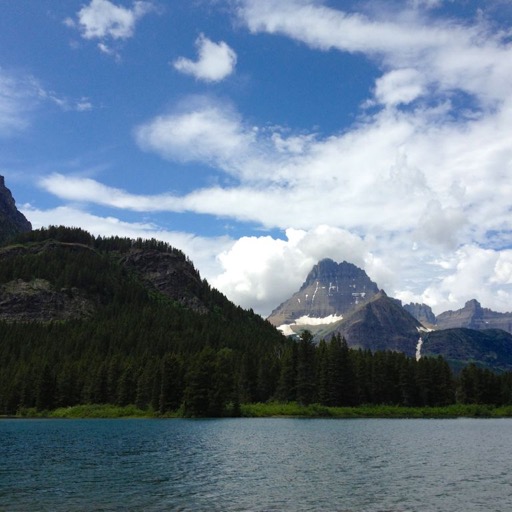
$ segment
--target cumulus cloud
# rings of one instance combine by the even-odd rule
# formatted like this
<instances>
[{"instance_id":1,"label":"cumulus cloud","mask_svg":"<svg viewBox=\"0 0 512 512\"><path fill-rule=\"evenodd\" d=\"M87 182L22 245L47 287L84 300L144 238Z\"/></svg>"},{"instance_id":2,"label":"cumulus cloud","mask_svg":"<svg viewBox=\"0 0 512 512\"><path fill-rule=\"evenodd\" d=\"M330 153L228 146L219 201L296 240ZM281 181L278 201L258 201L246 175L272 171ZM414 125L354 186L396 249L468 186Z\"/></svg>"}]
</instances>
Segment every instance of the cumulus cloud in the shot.
<instances>
[{"instance_id":1,"label":"cumulus cloud","mask_svg":"<svg viewBox=\"0 0 512 512\"><path fill-rule=\"evenodd\" d=\"M364 240L342 229L325 226L320 226L310 231L290 229L286 230L286 240L276 239L269 236L253 237L244 237L235 242L230 248L218 256L223 269L222 273L213 280L213 284L220 289L235 302L247 308L251 307L266 316L276 307L298 290L311 268L321 259L328 257L340 261L346 260L363 266L368 255Z\"/></svg>"},{"instance_id":2,"label":"cumulus cloud","mask_svg":"<svg viewBox=\"0 0 512 512\"><path fill-rule=\"evenodd\" d=\"M173 65L175 69L183 73L191 75L197 79L209 82L217 82L223 80L233 72L236 65L237 57L236 52L223 41L216 43L201 34L196 41L196 45L198 53L198 59L195 61L182 57L174 61Z\"/></svg>"},{"instance_id":3,"label":"cumulus cloud","mask_svg":"<svg viewBox=\"0 0 512 512\"><path fill-rule=\"evenodd\" d=\"M102 39L108 37L115 39L126 39L133 36L136 22L153 8L151 2L138 1L134 1L132 10L115 4L107 0L91 0L91 3L80 10L77 15L80 28L83 37L87 39Z\"/></svg>"},{"instance_id":4,"label":"cumulus cloud","mask_svg":"<svg viewBox=\"0 0 512 512\"><path fill-rule=\"evenodd\" d=\"M84 6L78 11L76 23L72 18L68 18L63 22L69 27L76 27L80 30L81 36L85 39L91 40L95 39L99 40L98 48L104 53L118 57L117 50L110 45L107 41L119 41L131 38L134 34L136 23L145 15L155 9L154 5L150 2L138 0L133 2L132 8L127 8L113 3L108 0L92 0L89 4Z\"/></svg>"},{"instance_id":5,"label":"cumulus cloud","mask_svg":"<svg viewBox=\"0 0 512 512\"><path fill-rule=\"evenodd\" d=\"M402 291L395 294L401 299L407 301L425 302L430 305L436 313L459 309L469 300L476 298L486 307L499 311L511 311L512 290L510 276L510 270L512 266L512 250L499 251L483 248L473 244L467 244L462 246L456 251L447 255L443 261L438 261L437 264L445 267L444 272L439 274L439 279L433 279L421 294L411 294Z\"/></svg>"},{"instance_id":6,"label":"cumulus cloud","mask_svg":"<svg viewBox=\"0 0 512 512\"><path fill-rule=\"evenodd\" d=\"M380 104L395 106L401 104L407 104L412 102L424 93L423 77L416 69L404 69L394 70L386 74L377 80L375 94L376 99Z\"/></svg>"}]
</instances>

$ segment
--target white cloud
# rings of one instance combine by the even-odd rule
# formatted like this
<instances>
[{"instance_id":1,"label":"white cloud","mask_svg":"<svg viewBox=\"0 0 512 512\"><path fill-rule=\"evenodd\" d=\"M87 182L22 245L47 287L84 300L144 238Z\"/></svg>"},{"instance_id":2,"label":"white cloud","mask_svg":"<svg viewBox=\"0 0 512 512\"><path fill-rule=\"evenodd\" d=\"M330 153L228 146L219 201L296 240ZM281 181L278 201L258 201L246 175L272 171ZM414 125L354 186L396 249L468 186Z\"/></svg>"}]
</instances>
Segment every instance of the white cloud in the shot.
<instances>
[{"instance_id":1,"label":"white cloud","mask_svg":"<svg viewBox=\"0 0 512 512\"><path fill-rule=\"evenodd\" d=\"M447 93L453 89L460 89L476 97L481 104L494 107L494 102L503 100L509 94L506 84L512 70L511 47L502 40L503 33L494 33L484 19L476 21L473 25L459 24L451 20L435 19L429 23L421 13L422 2L416 2L415 9L401 12L393 11L391 16L384 10L378 10L372 15L353 14L330 8L315 0L283 0L277 4L271 0L241 0L239 4L238 15L251 31L285 35L320 50L336 49L343 52L362 52L374 59L384 68L396 72L381 82L381 89L392 79L397 80L396 71L402 69L415 70L418 74L405 92L401 83L402 93L407 92L406 97L414 96L423 91L427 91L425 84ZM434 7L436 2L427 2L427 6Z\"/></svg>"},{"instance_id":2,"label":"white cloud","mask_svg":"<svg viewBox=\"0 0 512 512\"><path fill-rule=\"evenodd\" d=\"M286 233L287 240L275 239L269 236L253 237L244 237L235 242L230 248L218 256L224 272L212 280L212 284L220 289L232 300L246 308L250 307L266 316L276 307L299 289L308 273L318 260L327 257L340 261L346 260L359 263L362 267L368 255L364 241L342 229L325 226L321 226L311 231L288 229Z\"/></svg>"},{"instance_id":3,"label":"white cloud","mask_svg":"<svg viewBox=\"0 0 512 512\"><path fill-rule=\"evenodd\" d=\"M101 52L114 58L120 61L120 57L116 43L133 37L136 25L139 20L148 13L156 9L152 2L137 0L133 2L132 8L128 8L118 5L107 0L92 0L89 4L83 7L77 12L77 22L70 18L64 19L64 24L70 28L78 28L83 38L88 40L99 39L98 47Z\"/></svg>"},{"instance_id":4,"label":"white cloud","mask_svg":"<svg viewBox=\"0 0 512 512\"><path fill-rule=\"evenodd\" d=\"M496 251L469 244L461 247L456 251L450 254L445 275L432 283L420 294L413 297L406 297L406 293L400 298L413 300L427 303L438 313L449 310L455 310L461 308L469 300L476 298L486 307L499 311L510 311L512 298L512 282L510 278L510 269L512 265L512 250Z\"/></svg>"},{"instance_id":5,"label":"white cloud","mask_svg":"<svg viewBox=\"0 0 512 512\"><path fill-rule=\"evenodd\" d=\"M129 193L123 190L106 186L92 179L79 177L67 176L58 173L54 173L40 179L39 185L49 192L65 200L75 202L93 203L121 209L126 209L136 211L150 211L179 210L180 199L172 196L163 194L158 196L143 196Z\"/></svg>"},{"instance_id":6,"label":"white cloud","mask_svg":"<svg viewBox=\"0 0 512 512\"><path fill-rule=\"evenodd\" d=\"M85 111L94 108L88 98L82 98L78 101L63 97L52 91L45 89L36 78L30 75L6 71L0 67L0 136L8 136L16 134L30 126L35 112L43 103L51 103L66 111Z\"/></svg>"},{"instance_id":7,"label":"white cloud","mask_svg":"<svg viewBox=\"0 0 512 512\"><path fill-rule=\"evenodd\" d=\"M386 74L377 80L375 95L378 102L387 105L395 106L401 104L406 104L410 103L419 97L424 93L424 88L423 79L420 73L415 69L404 69L394 70Z\"/></svg>"},{"instance_id":8,"label":"white cloud","mask_svg":"<svg viewBox=\"0 0 512 512\"><path fill-rule=\"evenodd\" d=\"M107 38L118 39L126 39L133 36L136 23L139 19L152 10L153 6L150 2L140 1L134 1L132 10L115 4L107 0L91 0L89 5L82 7L77 15L80 28L82 35L85 39L103 39ZM67 23L69 27L69 21Z\"/></svg>"},{"instance_id":9,"label":"white cloud","mask_svg":"<svg viewBox=\"0 0 512 512\"><path fill-rule=\"evenodd\" d=\"M30 123L31 114L37 104L37 87L33 78L15 75L0 68L0 135L7 136L25 129Z\"/></svg>"},{"instance_id":10,"label":"white cloud","mask_svg":"<svg viewBox=\"0 0 512 512\"><path fill-rule=\"evenodd\" d=\"M249 129L243 126L238 116L229 107L200 101L199 105L191 107L185 111L159 116L136 129L136 139L140 146L144 149L153 151L170 160L187 161L201 161L219 166L227 170L240 169L239 160L245 158L254 141L254 133Z\"/></svg>"},{"instance_id":11,"label":"white cloud","mask_svg":"<svg viewBox=\"0 0 512 512\"><path fill-rule=\"evenodd\" d=\"M285 35L317 49L363 53L375 60L382 72L367 103L377 108L364 110L357 122L343 132L325 136L249 125L233 108L207 100L188 102L175 111L157 116L134 130L139 146L168 160L205 163L235 178L229 186L216 185L183 194L137 195L93 181L54 174L41 182L47 190L68 201L80 201L139 211L188 211L253 222L262 227L280 229L287 234L285 241L267 236L242 238L223 247L216 265L222 265L212 282L236 302L266 314L297 289L314 263L324 257L350 261L363 268L389 294L405 300L426 301L438 312L463 306L466 300L475 297L487 307L506 311L512 297L510 251L498 249L511 243L512 147L509 136L512 125L512 92L508 84L512 71L512 49L481 20L466 25L422 16L422 9L436 7L437 1L413 1L414 10L386 17L382 14L347 14L313 1L290 1L248 0L240 3L239 14L251 31ZM453 108L458 101L467 107Z\"/></svg>"},{"instance_id":12,"label":"white cloud","mask_svg":"<svg viewBox=\"0 0 512 512\"><path fill-rule=\"evenodd\" d=\"M175 69L183 73L191 75L197 79L212 82L217 82L223 80L233 72L236 65L237 57L235 51L222 41L218 43L213 42L202 34L196 41L196 45L198 52L198 60L195 61L182 57L174 61L173 65Z\"/></svg>"}]
</instances>

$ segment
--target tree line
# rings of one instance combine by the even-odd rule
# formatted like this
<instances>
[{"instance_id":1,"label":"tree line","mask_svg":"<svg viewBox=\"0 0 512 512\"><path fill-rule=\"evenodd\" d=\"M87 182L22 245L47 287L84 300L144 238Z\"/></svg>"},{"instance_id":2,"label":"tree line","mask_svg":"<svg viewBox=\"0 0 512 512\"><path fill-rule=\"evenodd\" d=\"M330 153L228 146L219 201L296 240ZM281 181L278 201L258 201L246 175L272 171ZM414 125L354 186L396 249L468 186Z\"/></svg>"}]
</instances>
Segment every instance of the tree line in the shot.
<instances>
[{"instance_id":1,"label":"tree line","mask_svg":"<svg viewBox=\"0 0 512 512\"><path fill-rule=\"evenodd\" d=\"M209 311L205 314L196 313L147 288L139 279L120 264L117 254L134 248L163 251L175 251L171 246L154 241L136 241L118 238L98 239L79 229L50 228L22 235L17 241L25 250L0 254L0 285L15 280L47 279L57 291L79 288L95 303L95 312L91 317L60 322L0 322L0 414L14 414L30 407L45 410L82 404L134 405L163 415L173 412L192 417L238 415L240 404L273 401L340 406L374 405L432 406L475 403L500 405L512 403L512 373L498 375L470 364L455 376L445 359L424 357L417 361L398 352L373 352L350 348L339 334L316 344L307 330L297 339L288 339L259 316L234 305L204 280L200 298ZM26 249L50 240L60 242L32 251Z\"/></svg>"},{"instance_id":2,"label":"tree line","mask_svg":"<svg viewBox=\"0 0 512 512\"><path fill-rule=\"evenodd\" d=\"M2 370L0 381L0 413L14 414L26 408L45 410L82 404L134 405L164 415L173 411L191 417L238 415L240 404L271 401L294 402L305 405L316 403L332 407L367 405L442 406L457 403L503 405L512 403L512 373L498 375L474 365L467 366L456 377L442 357L422 358L418 361L398 352L374 352L348 348L346 341L339 335L315 345L306 331L297 342L289 340L266 349L257 347L215 346L207 343L193 351L187 346L164 342L159 349L137 347L135 340L141 333L124 332L125 348L114 349L107 331L96 331L98 338L91 348L91 332L81 330L67 343L56 343L68 329L61 325L47 325L41 337L41 325L32 334L21 328L30 338L9 344L11 353L6 353L4 339L0 339ZM2 326L0 332L8 331L13 341L13 332L23 326ZM85 348L74 353L70 345Z\"/></svg>"}]
</instances>

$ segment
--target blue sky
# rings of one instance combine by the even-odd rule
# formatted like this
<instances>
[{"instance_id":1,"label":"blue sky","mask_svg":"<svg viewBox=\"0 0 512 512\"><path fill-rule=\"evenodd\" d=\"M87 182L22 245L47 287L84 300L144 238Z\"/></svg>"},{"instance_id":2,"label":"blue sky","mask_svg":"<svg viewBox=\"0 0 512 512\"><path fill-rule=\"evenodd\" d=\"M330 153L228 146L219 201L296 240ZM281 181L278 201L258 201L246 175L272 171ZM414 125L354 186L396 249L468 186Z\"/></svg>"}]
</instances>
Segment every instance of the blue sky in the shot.
<instances>
[{"instance_id":1,"label":"blue sky","mask_svg":"<svg viewBox=\"0 0 512 512\"><path fill-rule=\"evenodd\" d=\"M472 297L496 311L512 311L512 26L511 1L415 0L405 1L253 0L193 0L185 2L110 0L3 0L0 10L0 170L20 207L35 228L55 223L82 227L96 234L163 239L186 252L203 276L235 302L266 315L299 288L312 266L323 257L349 261L361 267L390 295L405 301L426 302L437 312L461 307Z\"/></svg>"}]
</instances>

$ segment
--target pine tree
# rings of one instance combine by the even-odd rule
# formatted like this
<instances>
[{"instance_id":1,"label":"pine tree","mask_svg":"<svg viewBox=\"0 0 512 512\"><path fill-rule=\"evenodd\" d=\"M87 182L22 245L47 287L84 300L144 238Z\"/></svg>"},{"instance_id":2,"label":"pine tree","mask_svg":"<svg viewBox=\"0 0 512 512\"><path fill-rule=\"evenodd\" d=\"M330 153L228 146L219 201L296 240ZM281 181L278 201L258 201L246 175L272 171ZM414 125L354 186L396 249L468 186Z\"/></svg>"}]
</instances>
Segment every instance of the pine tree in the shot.
<instances>
[{"instance_id":1,"label":"pine tree","mask_svg":"<svg viewBox=\"0 0 512 512\"><path fill-rule=\"evenodd\" d=\"M160 383L159 410L161 414L171 411L177 410L181 404L183 396L183 384L184 376L182 360L175 354L170 353L165 355L162 360L160 372Z\"/></svg>"},{"instance_id":2,"label":"pine tree","mask_svg":"<svg viewBox=\"0 0 512 512\"><path fill-rule=\"evenodd\" d=\"M303 405L307 405L316 401L316 392L315 348L311 332L306 330L302 333L298 344L297 359L297 375L296 379L297 397L297 402Z\"/></svg>"}]
</instances>

